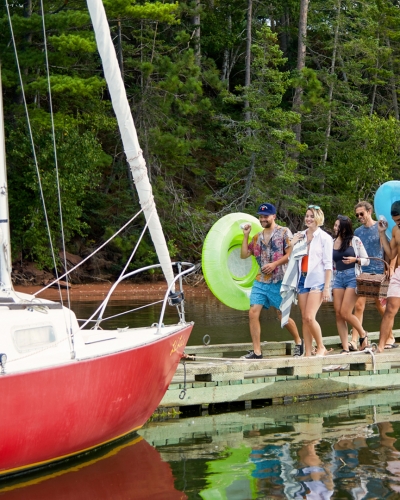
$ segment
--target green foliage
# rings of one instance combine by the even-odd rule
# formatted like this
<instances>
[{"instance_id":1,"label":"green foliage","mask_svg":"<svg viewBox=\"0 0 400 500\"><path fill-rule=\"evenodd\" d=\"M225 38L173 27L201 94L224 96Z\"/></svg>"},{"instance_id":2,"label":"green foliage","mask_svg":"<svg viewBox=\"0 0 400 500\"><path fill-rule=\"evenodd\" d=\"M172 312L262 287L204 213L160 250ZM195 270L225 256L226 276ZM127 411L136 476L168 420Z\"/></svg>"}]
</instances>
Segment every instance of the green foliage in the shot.
<instances>
[{"instance_id":1,"label":"green foliage","mask_svg":"<svg viewBox=\"0 0 400 500\"><path fill-rule=\"evenodd\" d=\"M176 17L176 13L178 9L178 3L148 2L141 3L130 0L104 0L104 5L109 17L129 17L130 19L147 20L154 20L173 24L179 22Z\"/></svg>"},{"instance_id":2,"label":"green foliage","mask_svg":"<svg viewBox=\"0 0 400 500\"><path fill-rule=\"evenodd\" d=\"M340 196L341 203L348 209L352 207L354 196L358 199L372 199L375 192L381 184L394 178L400 178L400 123L392 118L387 119L380 118L375 114L370 117L365 117L354 120L352 133L335 152L334 157L335 169L328 175L328 182L332 190Z\"/></svg>"},{"instance_id":3,"label":"green foliage","mask_svg":"<svg viewBox=\"0 0 400 500\"><path fill-rule=\"evenodd\" d=\"M238 156L216 172L223 186L221 193L221 203L226 204L232 209L232 197L241 202L243 209L248 203L250 207L267 199L278 202L277 191L281 200L286 203L295 203L296 184L299 179L295 171L296 163L293 159L293 154L300 147L291 128L298 120L298 115L281 107L283 96L291 85L289 72L280 70L286 61L283 57L277 42L277 36L265 24L256 32L253 47L252 82L249 87L237 87L237 94L226 94L225 101L228 105L248 102L250 118L232 122L228 116L224 116L225 125L234 138L238 149ZM247 195L247 199L242 198L251 175L251 188ZM226 185L232 186L228 196L226 196Z\"/></svg>"},{"instance_id":4,"label":"green foliage","mask_svg":"<svg viewBox=\"0 0 400 500\"><path fill-rule=\"evenodd\" d=\"M324 207L328 225L338 213L350 213L360 197L371 201L379 184L399 176L399 138L400 13L397 3L380 0L313 0L308 15L306 68L297 72L297 40L300 2L290 0L253 3L251 71L251 85L244 86L247 1L235 0L205 3L104 0L111 31L158 208L172 256L178 259L200 259L202 242L211 224L223 214L240 210L252 213L258 203L272 200L278 207L279 219L293 229L301 227L305 207L311 202ZM119 133L110 103L85 0L60 3L44 0L44 9L50 77L66 243L69 250L84 255L102 242L138 210L138 199L130 180ZM52 268L31 146L25 120L22 91L17 72L5 5L0 5L0 54L4 95L13 252ZM54 246L60 249L60 227L43 38L40 5L33 2L32 12L27 11L28 3L12 3L10 7L23 83ZM102 258L113 274L120 273L141 232L135 223L105 251ZM157 262L153 247L147 234L129 269ZM302 88L302 104L299 112L292 112L293 88ZM194 15L200 15L200 56L196 51ZM296 142L294 130L301 123L301 142Z\"/></svg>"},{"instance_id":5,"label":"green foliage","mask_svg":"<svg viewBox=\"0 0 400 500\"><path fill-rule=\"evenodd\" d=\"M27 139L23 124L9 131L8 138L9 151L8 172L10 188L10 217L13 222L13 254L22 252L23 256L36 260L43 266L53 267L49 249L47 229L44 223L43 212L39 195L39 186L31 151L30 143ZM86 197L91 190L95 190L100 180L100 168L111 160L102 151L100 144L90 132L80 133L77 127L69 126L57 131L56 140L58 144L57 155L64 232L66 241L70 241L76 235L85 236L90 228L82 219L83 211ZM45 208L49 223L55 248L59 248L60 230L60 218L52 137L48 128L40 127L35 134L36 153L45 203Z\"/></svg>"}]
</instances>

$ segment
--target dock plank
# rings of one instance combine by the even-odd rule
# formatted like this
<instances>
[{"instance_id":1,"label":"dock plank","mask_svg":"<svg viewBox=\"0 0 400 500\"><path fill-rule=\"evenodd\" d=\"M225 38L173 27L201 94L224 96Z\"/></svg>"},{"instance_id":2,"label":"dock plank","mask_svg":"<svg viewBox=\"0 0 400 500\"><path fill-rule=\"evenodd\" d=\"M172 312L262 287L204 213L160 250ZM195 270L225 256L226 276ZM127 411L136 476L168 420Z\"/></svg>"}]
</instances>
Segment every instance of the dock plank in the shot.
<instances>
[{"instance_id":1,"label":"dock plank","mask_svg":"<svg viewBox=\"0 0 400 500\"><path fill-rule=\"evenodd\" d=\"M364 352L357 352L346 355L339 354L339 336L324 338L324 343L327 347L334 346L334 352L322 357L294 357L289 354L293 349L293 342L271 342L263 343L263 347L270 355L260 360L245 360L233 356L248 349L250 344L237 344L209 346L188 346L185 352L195 355L196 362L187 360L180 364L170 386L161 403L161 407L178 407L211 403L221 403L267 399L273 402L283 402L288 398L294 399L305 396L316 397L328 394L345 394L349 392L365 391L400 386L400 349L390 350L376 355ZM373 332L368 335L371 342L378 340L379 332ZM184 398L180 400L181 392L186 389ZM395 330L394 335L400 335L400 330ZM213 356L214 351L222 355ZM230 357L220 357L226 354Z\"/></svg>"}]
</instances>

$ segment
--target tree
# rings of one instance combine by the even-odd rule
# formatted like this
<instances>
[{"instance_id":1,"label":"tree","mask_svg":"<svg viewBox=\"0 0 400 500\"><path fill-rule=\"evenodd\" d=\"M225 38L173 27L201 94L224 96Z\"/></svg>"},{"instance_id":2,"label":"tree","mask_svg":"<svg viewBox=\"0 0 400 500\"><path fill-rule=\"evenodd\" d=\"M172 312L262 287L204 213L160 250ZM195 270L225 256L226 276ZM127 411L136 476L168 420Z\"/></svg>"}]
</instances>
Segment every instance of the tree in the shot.
<instances>
[{"instance_id":1,"label":"tree","mask_svg":"<svg viewBox=\"0 0 400 500\"><path fill-rule=\"evenodd\" d=\"M262 25L256 32L252 49L253 59L251 84L237 89L239 95L229 94L225 99L227 103L249 103L249 119L232 120L225 115L224 122L235 141L237 149L236 159L231 161L218 171L219 178L223 185L219 193L221 203L232 212L234 204L240 206L242 197L247 195L245 188L247 180L249 159L254 155L254 179L250 192L252 205L267 200L275 201L281 208L283 213L292 209L297 205L295 185L299 180L295 173L296 163L290 155L300 147L291 129L298 119L298 115L290 111L286 111L281 108L283 96L291 84L288 72L281 72L280 68L285 62L278 45L277 35L272 33L266 25Z\"/></svg>"}]
</instances>

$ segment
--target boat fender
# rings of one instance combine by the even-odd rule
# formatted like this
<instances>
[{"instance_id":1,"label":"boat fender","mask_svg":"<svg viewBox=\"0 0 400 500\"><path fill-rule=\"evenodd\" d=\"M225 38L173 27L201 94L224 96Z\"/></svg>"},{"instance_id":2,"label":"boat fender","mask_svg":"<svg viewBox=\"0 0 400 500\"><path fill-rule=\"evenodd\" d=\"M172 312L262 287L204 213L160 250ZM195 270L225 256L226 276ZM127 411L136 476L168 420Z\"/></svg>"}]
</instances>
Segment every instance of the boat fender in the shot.
<instances>
[{"instance_id":1,"label":"boat fender","mask_svg":"<svg viewBox=\"0 0 400 500\"><path fill-rule=\"evenodd\" d=\"M400 181L396 180L392 180L385 183L380 186L376 192L374 198L374 207L377 218L379 219L380 216L384 216L388 223L388 227L386 231L386 234L389 240L391 239L392 235L392 230L395 224L391 216L391 205L396 201L400 200Z\"/></svg>"},{"instance_id":2,"label":"boat fender","mask_svg":"<svg viewBox=\"0 0 400 500\"><path fill-rule=\"evenodd\" d=\"M250 295L252 286L259 269L258 263L253 256L247 259L241 259L240 255L243 238L243 227L247 224L251 224L250 239L263 229L257 218L245 213L232 213L221 218L212 226L205 239L202 252L202 267L205 280L212 293L225 305L238 310L248 310L250 306Z\"/></svg>"}]
</instances>

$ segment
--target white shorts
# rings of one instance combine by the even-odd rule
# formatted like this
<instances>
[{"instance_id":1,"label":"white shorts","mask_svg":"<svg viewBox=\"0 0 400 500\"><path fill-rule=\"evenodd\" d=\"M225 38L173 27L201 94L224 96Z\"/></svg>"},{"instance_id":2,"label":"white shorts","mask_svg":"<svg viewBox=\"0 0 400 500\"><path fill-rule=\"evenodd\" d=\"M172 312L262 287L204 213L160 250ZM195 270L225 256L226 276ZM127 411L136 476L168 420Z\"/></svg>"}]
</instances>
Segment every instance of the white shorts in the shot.
<instances>
[{"instance_id":1,"label":"white shorts","mask_svg":"<svg viewBox=\"0 0 400 500\"><path fill-rule=\"evenodd\" d=\"M391 277L387 293L387 298L392 297L400 298L400 267L397 267L394 274Z\"/></svg>"}]
</instances>

